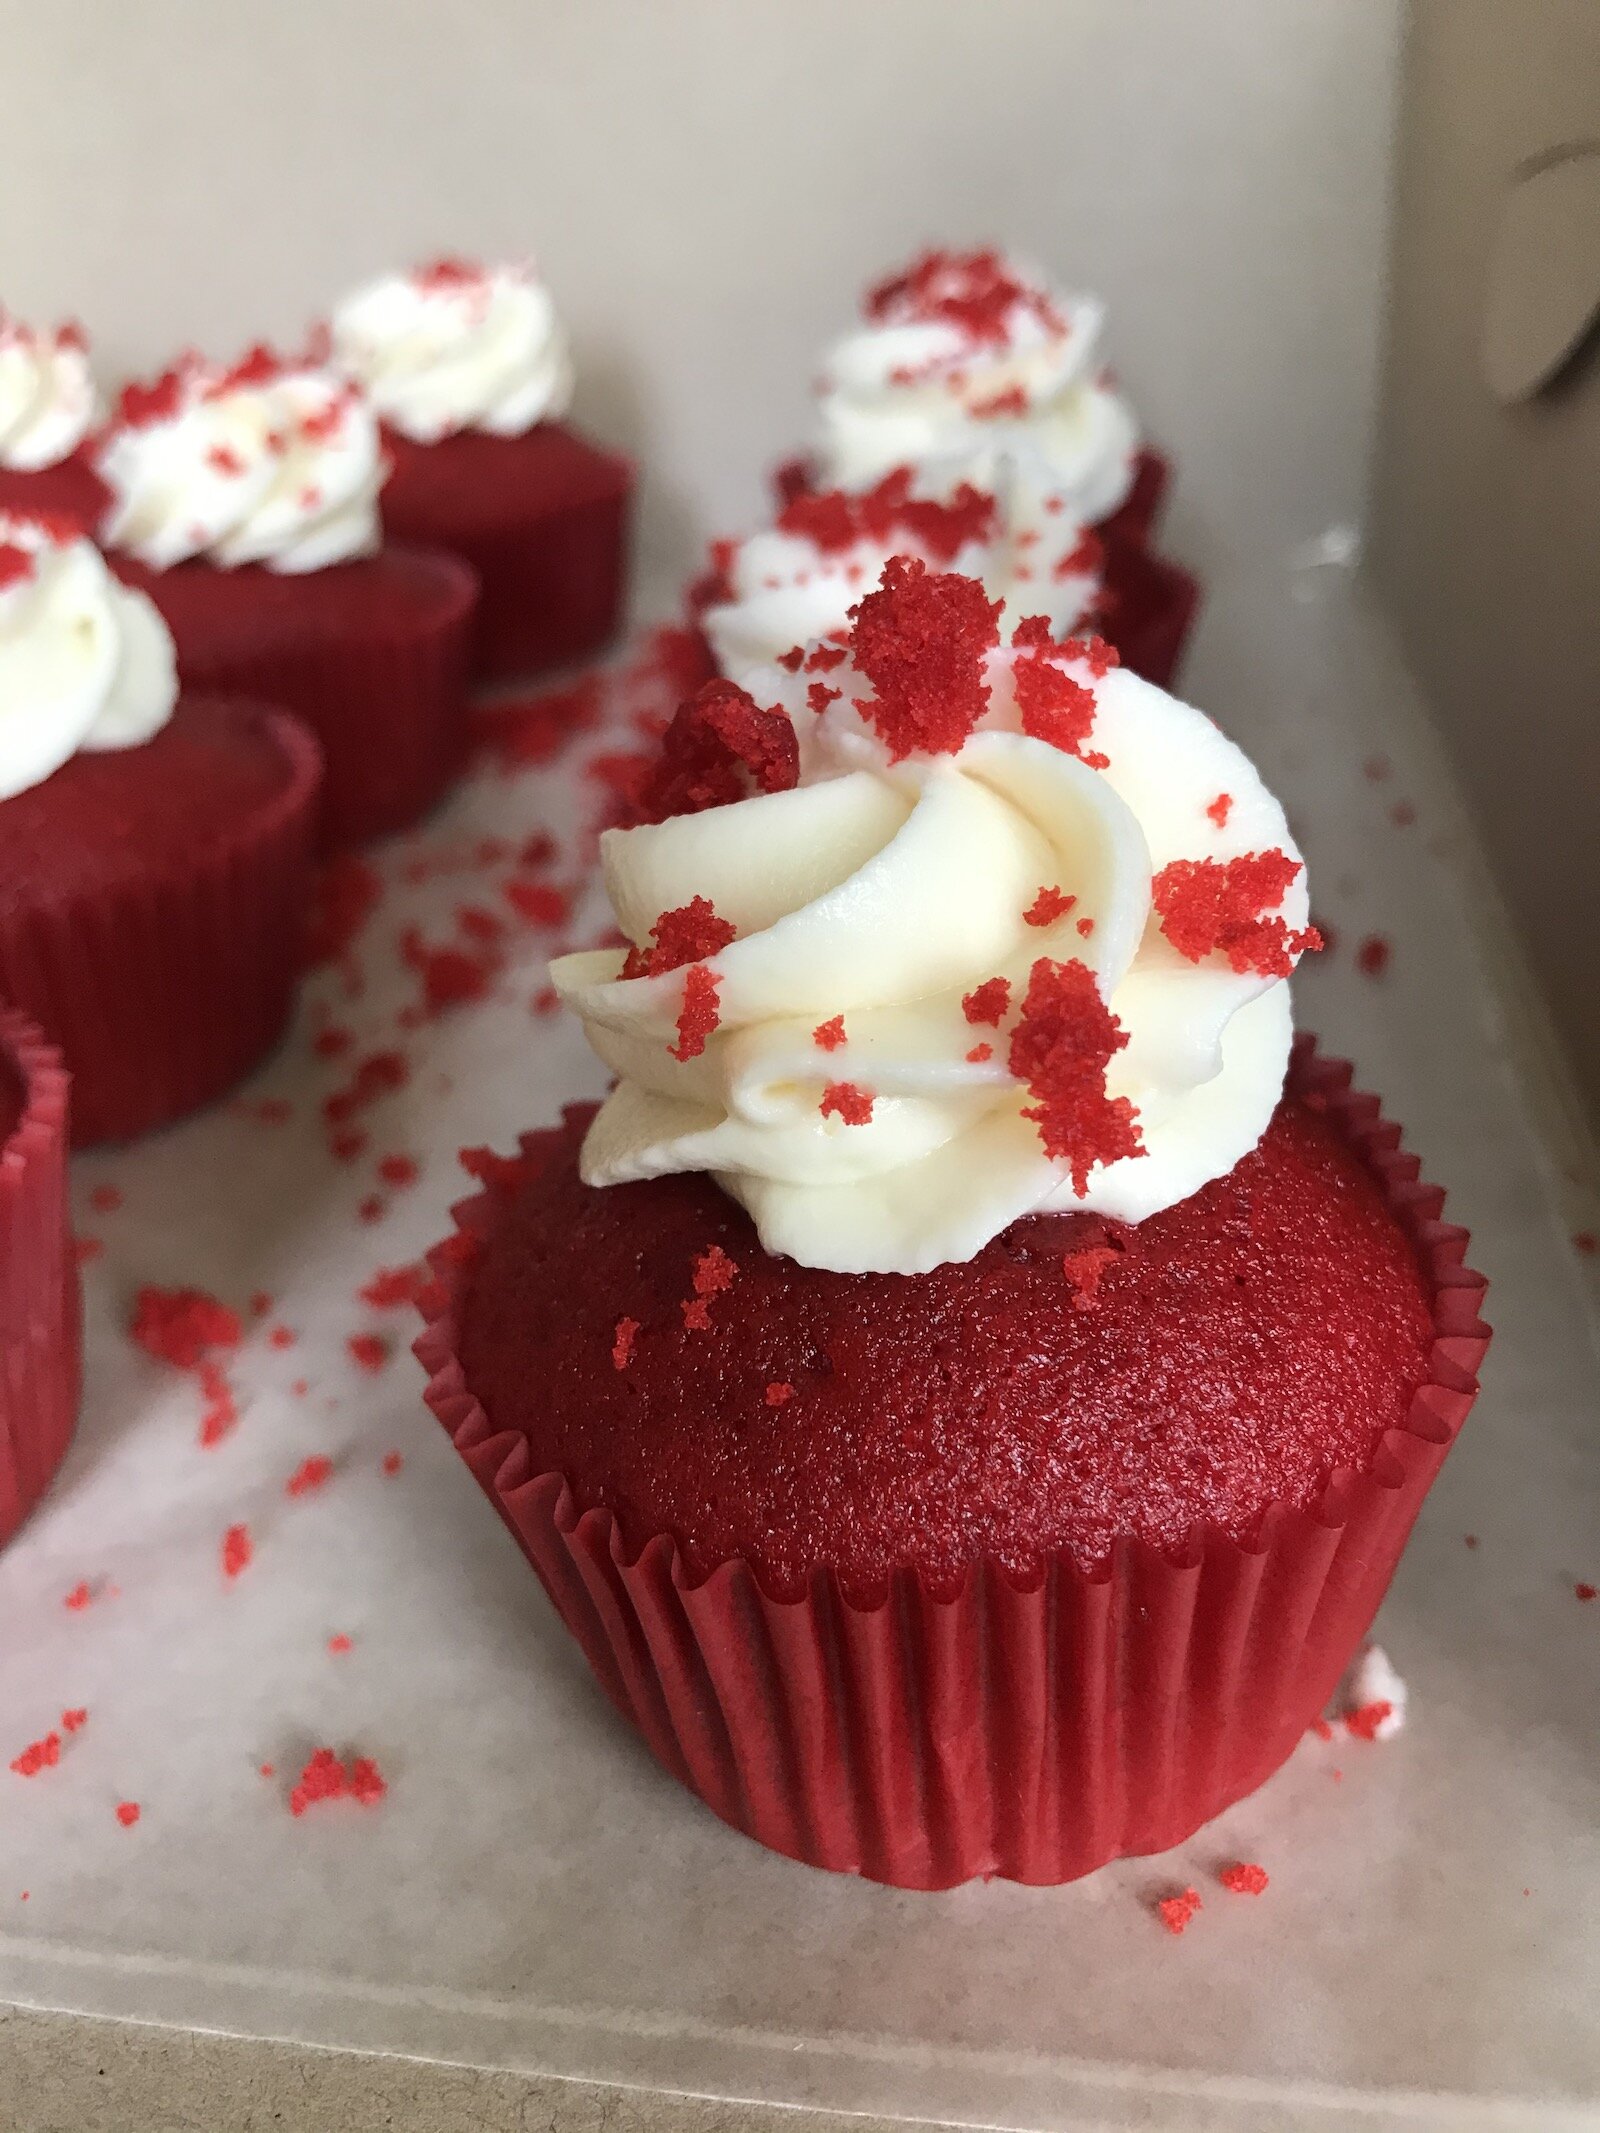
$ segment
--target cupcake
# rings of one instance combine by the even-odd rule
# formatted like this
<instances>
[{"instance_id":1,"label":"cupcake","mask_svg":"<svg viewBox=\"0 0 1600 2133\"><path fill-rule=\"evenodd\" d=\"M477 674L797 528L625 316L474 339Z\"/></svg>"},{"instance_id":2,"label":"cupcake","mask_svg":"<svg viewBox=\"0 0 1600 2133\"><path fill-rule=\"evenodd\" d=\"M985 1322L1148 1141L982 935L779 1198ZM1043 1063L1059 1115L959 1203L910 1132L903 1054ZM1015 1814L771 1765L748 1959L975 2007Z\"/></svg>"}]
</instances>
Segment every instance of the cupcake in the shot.
<instances>
[{"instance_id":1,"label":"cupcake","mask_svg":"<svg viewBox=\"0 0 1600 2133\"><path fill-rule=\"evenodd\" d=\"M69 1223L67 1192L68 1080L58 1055L29 1021L14 1010L0 1009L0 1543L9 1538L42 1495L66 1451L77 1416L81 1378L79 1285Z\"/></svg>"},{"instance_id":2,"label":"cupcake","mask_svg":"<svg viewBox=\"0 0 1600 2133\"><path fill-rule=\"evenodd\" d=\"M438 546L459 555L479 575L481 594L475 640L475 670L486 680L526 675L595 652L617 627L623 593L632 469L628 461L591 443L563 422L574 382L567 340L546 287L530 269L442 259L406 274L382 277L352 294L332 315L335 360L360 384L382 421L392 467L381 498L384 523L393 538Z\"/></svg>"},{"instance_id":3,"label":"cupcake","mask_svg":"<svg viewBox=\"0 0 1600 2133\"><path fill-rule=\"evenodd\" d=\"M119 583L90 542L32 520L0 517L0 997L25 1010L61 1050L73 1077L73 1132L79 1143L128 1137L169 1121L225 1092L276 1042L291 1009L308 898L320 765L314 738L290 714L243 699L178 690L172 637L150 600Z\"/></svg>"},{"instance_id":4,"label":"cupcake","mask_svg":"<svg viewBox=\"0 0 1600 2133\"><path fill-rule=\"evenodd\" d=\"M107 494L93 467L89 439L98 411L85 331L73 321L49 331L35 331L0 310L0 509L50 514L91 532L106 504Z\"/></svg>"},{"instance_id":5,"label":"cupcake","mask_svg":"<svg viewBox=\"0 0 1600 2133\"><path fill-rule=\"evenodd\" d=\"M1420 1501L1476 1391L1482 1285L1375 1105L1292 1035L1288 976L1312 946L1303 869L1280 808L1244 755L1202 714L1030 618L1006 632L981 584L897 558L833 640L701 738L701 778L666 818L604 839L605 880L627 947L563 957L552 975L616 1082L604 1103L473 1167L486 1186L438 1252L422 1343L432 1405L532 1562L607 1692L669 1769L735 1827L800 1860L917 1888L991 1875L1051 1883L1178 1842L1272 1773L1321 1709L1381 1599Z\"/></svg>"},{"instance_id":6,"label":"cupcake","mask_svg":"<svg viewBox=\"0 0 1600 2133\"><path fill-rule=\"evenodd\" d=\"M357 843L401 829L427 812L445 792L464 757L466 676L475 589L471 572L454 556L381 543L377 504L384 463L375 418L355 388L324 368L286 363L260 348L230 371L214 371L190 356L149 387L129 386L99 447L98 466L113 499L99 531L123 581L148 593L172 630L185 687L250 696L292 709L314 730L325 758L322 837L332 847Z\"/></svg>"},{"instance_id":7,"label":"cupcake","mask_svg":"<svg viewBox=\"0 0 1600 2133\"><path fill-rule=\"evenodd\" d=\"M1097 298L1057 290L1043 275L992 248L969 253L930 251L866 292L863 324L828 349L816 390L820 432L814 455L779 470L780 500L805 487L862 491L899 467L915 468L923 489L968 482L990 490L1002 484L1001 465L1018 464L1035 491L1059 495L1066 514L1097 530L1105 546L1104 627L1134 671L1165 686L1173 679L1200 595L1193 577L1153 553L1149 545L1170 478L1166 459L1141 444L1137 419L1099 356L1104 307Z\"/></svg>"}]
</instances>

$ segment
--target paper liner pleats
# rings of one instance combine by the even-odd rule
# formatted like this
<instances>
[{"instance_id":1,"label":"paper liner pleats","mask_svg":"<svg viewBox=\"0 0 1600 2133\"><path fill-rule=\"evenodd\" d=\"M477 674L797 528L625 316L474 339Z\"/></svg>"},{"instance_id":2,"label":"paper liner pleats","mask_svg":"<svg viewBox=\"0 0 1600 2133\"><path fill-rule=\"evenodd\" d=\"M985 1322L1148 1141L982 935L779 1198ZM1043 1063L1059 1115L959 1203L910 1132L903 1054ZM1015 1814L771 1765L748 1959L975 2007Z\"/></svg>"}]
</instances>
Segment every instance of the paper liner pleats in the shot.
<instances>
[{"instance_id":1,"label":"paper liner pleats","mask_svg":"<svg viewBox=\"0 0 1600 2133\"><path fill-rule=\"evenodd\" d=\"M796 1860L928 1890L994 1874L1026 1883L1062 1883L1113 1859L1169 1848L1270 1776L1323 1707L1381 1601L1420 1504L1473 1401L1488 1332L1478 1313L1487 1284L1463 1264L1467 1233L1442 1221L1443 1192L1426 1185L1373 1098L1351 1093L1351 1069L1300 1041L1290 1087L1332 1122L1368 1165L1414 1244L1432 1296L1436 1328L1429 1368L1403 1428L1385 1433L1366 1471L1334 1473L1314 1507L1271 1506L1251 1547L1202 1531L1178 1557L1128 1540L1098 1576L1059 1554L1030 1582L982 1558L956 1593L934 1592L910 1569L867 1605L819 1571L799 1597L773 1597L744 1560L728 1560L697 1584L667 1535L629 1555L608 1512L579 1510L560 1475L533 1472L524 1438L496 1432L463 1374L456 1347L472 1240L491 1225L491 1194L456 1210L466 1244L439 1251L418 1354L431 1376L426 1398L524 1551L609 1697L668 1769L732 1826Z\"/></svg>"},{"instance_id":2,"label":"paper liner pleats","mask_svg":"<svg viewBox=\"0 0 1600 2133\"><path fill-rule=\"evenodd\" d=\"M26 1017L13 1009L0 1007L0 1059L21 1085L21 1109L9 1137L0 1142L0 1543L10 1537L43 1493L66 1452L76 1421L81 1385L79 1280L70 1229L67 1193L68 1078L58 1053Z\"/></svg>"}]
</instances>

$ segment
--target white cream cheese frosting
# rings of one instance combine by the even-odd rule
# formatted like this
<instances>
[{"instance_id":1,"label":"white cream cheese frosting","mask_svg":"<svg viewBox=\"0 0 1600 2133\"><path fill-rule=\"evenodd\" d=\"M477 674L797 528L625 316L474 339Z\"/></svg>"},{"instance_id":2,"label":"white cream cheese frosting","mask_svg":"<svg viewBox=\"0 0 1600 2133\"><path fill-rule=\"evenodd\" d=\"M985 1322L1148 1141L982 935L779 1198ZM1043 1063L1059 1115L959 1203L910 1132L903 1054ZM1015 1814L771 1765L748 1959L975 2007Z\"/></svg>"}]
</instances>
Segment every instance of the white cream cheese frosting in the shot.
<instances>
[{"instance_id":1,"label":"white cream cheese frosting","mask_svg":"<svg viewBox=\"0 0 1600 2133\"><path fill-rule=\"evenodd\" d=\"M386 275L358 289L335 310L330 324L335 361L362 386L380 417L405 437L424 444L469 428L512 437L567 412L574 382L568 343L548 289L530 268L509 265L481 266L445 258L406 274Z\"/></svg>"},{"instance_id":2,"label":"white cream cheese frosting","mask_svg":"<svg viewBox=\"0 0 1600 2133\"><path fill-rule=\"evenodd\" d=\"M49 333L31 329L0 311L0 466L12 471L32 472L57 465L75 453L96 418L97 404L85 336L77 325L65 325Z\"/></svg>"},{"instance_id":3,"label":"white cream cheese frosting","mask_svg":"<svg viewBox=\"0 0 1600 2133\"><path fill-rule=\"evenodd\" d=\"M287 575L308 572L375 552L380 543L378 496L385 468L373 409L347 380L314 364L284 361L259 348L230 370L216 370L189 356L152 386L127 388L97 455L98 470L114 495L99 532L104 543L159 569L198 557L225 568L253 562Z\"/></svg>"},{"instance_id":4,"label":"white cream cheese frosting","mask_svg":"<svg viewBox=\"0 0 1600 2133\"><path fill-rule=\"evenodd\" d=\"M1139 438L1134 414L1105 371L1098 351L1105 307L1095 298L1057 292L1042 276L992 250L970 253L930 252L867 294L866 323L828 349L817 389L821 431L816 462L821 485L863 490L900 465L992 486L998 456L1038 465L1040 483L1066 494L1075 517L1094 524L1116 511L1131 487Z\"/></svg>"},{"instance_id":5,"label":"white cream cheese frosting","mask_svg":"<svg viewBox=\"0 0 1600 2133\"><path fill-rule=\"evenodd\" d=\"M594 1186L702 1169L749 1210L767 1249L834 1271L912 1273L971 1256L1020 1215L1077 1208L1136 1223L1224 1174L1259 1141L1281 1093L1292 1031L1286 974L1309 944L1304 874L1281 811L1246 757L1201 713L1118 667L1099 641L1054 644L1038 622L1000 638L995 604L975 582L897 560L858 608L849 634L752 678L754 694L797 729L797 783L605 836L601 850L608 895L631 949L562 957L551 975L617 1082L585 1139L582 1175Z\"/></svg>"},{"instance_id":6,"label":"white cream cheese frosting","mask_svg":"<svg viewBox=\"0 0 1600 2133\"><path fill-rule=\"evenodd\" d=\"M0 802L43 782L79 751L132 748L150 739L171 717L178 694L174 642L150 599L118 583L97 548L87 539L62 535L31 518L0 513Z\"/></svg>"}]
</instances>

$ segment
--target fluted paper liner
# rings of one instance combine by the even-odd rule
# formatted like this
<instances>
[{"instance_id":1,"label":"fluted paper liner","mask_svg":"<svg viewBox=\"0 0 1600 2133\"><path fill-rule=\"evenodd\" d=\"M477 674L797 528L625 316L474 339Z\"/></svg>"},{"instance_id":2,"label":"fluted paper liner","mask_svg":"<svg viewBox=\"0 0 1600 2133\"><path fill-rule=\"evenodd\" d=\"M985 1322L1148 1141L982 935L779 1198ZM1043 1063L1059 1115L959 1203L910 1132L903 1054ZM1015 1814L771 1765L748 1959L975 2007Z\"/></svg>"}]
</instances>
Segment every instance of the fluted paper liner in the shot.
<instances>
[{"instance_id":1,"label":"fluted paper liner","mask_svg":"<svg viewBox=\"0 0 1600 2133\"><path fill-rule=\"evenodd\" d=\"M0 1008L0 1054L19 1075L23 1099L16 1126L0 1146L0 1543L10 1537L47 1487L67 1449L75 1425L81 1386L80 1291L67 1202L68 1077L57 1051L21 1012Z\"/></svg>"},{"instance_id":2,"label":"fluted paper liner","mask_svg":"<svg viewBox=\"0 0 1600 2133\"><path fill-rule=\"evenodd\" d=\"M289 773L281 790L229 836L204 841L181 867L140 871L115 887L52 901L40 897L0 913L0 996L26 1010L60 1048L73 1077L72 1129L75 1145L130 1138L186 1114L225 1093L271 1049L287 1024L301 968L321 768L318 746L305 726L280 711L261 713L287 761Z\"/></svg>"},{"instance_id":3,"label":"fluted paper liner","mask_svg":"<svg viewBox=\"0 0 1600 2133\"><path fill-rule=\"evenodd\" d=\"M731 1558L697 1582L666 1534L630 1556L608 1511L580 1511L560 1474L533 1472L525 1439L495 1430L464 1377L457 1350L465 1272L448 1246L437 1249L418 1356L430 1373L427 1400L524 1551L605 1691L666 1767L733 1827L800 1861L905 1887L942 1888L982 1875L1044 1885L1073 1879L1117 1857L1166 1850L1267 1779L1322 1710L1382 1599L1423 1497L1471 1407L1489 1334L1478 1313L1487 1283L1463 1264L1468 1232L1442 1221L1443 1191L1425 1184L1375 1098L1352 1092L1352 1069L1297 1041L1289 1087L1328 1117L1367 1164L1415 1246L1432 1294L1436 1331L1428 1370L1403 1428L1386 1431L1365 1470L1338 1470L1310 1509L1270 1506L1253 1547L1202 1529L1176 1555L1125 1540L1100 1575L1086 1575L1062 1552L1029 1581L982 1557L953 1596L939 1595L908 1569L871 1605L848 1598L831 1572L817 1572L800 1598L773 1597L747 1561ZM455 1210L467 1239L488 1230L493 1197L485 1193Z\"/></svg>"}]
</instances>

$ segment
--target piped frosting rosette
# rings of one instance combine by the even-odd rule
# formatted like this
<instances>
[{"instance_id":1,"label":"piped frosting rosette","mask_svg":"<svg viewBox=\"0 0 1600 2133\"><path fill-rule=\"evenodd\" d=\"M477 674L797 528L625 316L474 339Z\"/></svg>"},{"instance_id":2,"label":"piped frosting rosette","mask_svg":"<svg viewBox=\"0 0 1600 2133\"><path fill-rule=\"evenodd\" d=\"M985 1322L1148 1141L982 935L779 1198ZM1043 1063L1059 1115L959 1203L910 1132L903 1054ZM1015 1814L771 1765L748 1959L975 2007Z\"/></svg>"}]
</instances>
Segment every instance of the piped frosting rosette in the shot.
<instances>
[{"instance_id":1,"label":"piped frosting rosette","mask_svg":"<svg viewBox=\"0 0 1600 2133\"><path fill-rule=\"evenodd\" d=\"M34 329L0 311L0 468L21 472L34 472L58 465L76 452L96 417L96 397L85 334L72 322L47 332Z\"/></svg>"},{"instance_id":2,"label":"piped frosting rosette","mask_svg":"<svg viewBox=\"0 0 1600 2133\"><path fill-rule=\"evenodd\" d=\"M833 1271L913 1273L972 1255L1019 1216L1081 1209L1135 1223L1228 1171L1261 1137L1281 1093L1292 1036L1287 978L1311 933L1301 864L1280 808L1247 759L1204 715L1122 670L1099 640L1057 641L1039 617L1000 634L999 607L976 581L899 557L856 607L847 633L790 652L746 692L715 682L673 722L650 821L602 840L606 888L630 949L571 955L553 965L554 982L617 1081L584 1143L583 1177L594 1186L702 1169L750 1211L766 1248Z\"/></svg>"},{"instance_id":3,"label":"piped frosting rosette","mask_svg":"<svg viewBox=\"0 0 1600 2133\"><path fill-rule=\"evenodd\" d=\"M1091 524L1110 516L1126 498L1133 478L1139 430L1133 413L1106 372L1098 349L1105 310L1098 298L1061 292L1035 271L992 249L968 253L932 250L867 293L864 325L829 348L817 390L821 426L817 470L822 484L854 490L869 488L900 465L992 487L1000 456L1035 466L1038 481L1068 495L1074 515Z\"/></svg>"}]
</instances>

